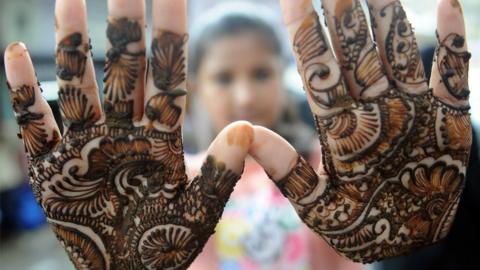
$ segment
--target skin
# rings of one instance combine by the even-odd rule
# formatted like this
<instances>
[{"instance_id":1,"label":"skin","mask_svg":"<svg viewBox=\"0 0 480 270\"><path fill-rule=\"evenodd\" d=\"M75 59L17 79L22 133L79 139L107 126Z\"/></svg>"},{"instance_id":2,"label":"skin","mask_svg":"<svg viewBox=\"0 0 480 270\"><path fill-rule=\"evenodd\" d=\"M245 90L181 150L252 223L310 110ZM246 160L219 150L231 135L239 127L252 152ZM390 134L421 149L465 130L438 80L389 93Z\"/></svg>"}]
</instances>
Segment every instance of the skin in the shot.
<instances>
[{"instance_id":1,"label":"skin","mask_svg":"<svg viewBox=\"0 0 480 270\"><path fill-rule=\"evenodd\" d=\"M266 46L261 45L265 43L258 34L252 31L233 36L226 36L212 43L202 60L193 88L198 92L202 102L208 111L216 133L232 122L240 120L245 120L254 124L272 128L278 120L282 109L284 97L284 91L282 79L283 65L280 57L274 53Z\"/></svg>"}]
</instances>

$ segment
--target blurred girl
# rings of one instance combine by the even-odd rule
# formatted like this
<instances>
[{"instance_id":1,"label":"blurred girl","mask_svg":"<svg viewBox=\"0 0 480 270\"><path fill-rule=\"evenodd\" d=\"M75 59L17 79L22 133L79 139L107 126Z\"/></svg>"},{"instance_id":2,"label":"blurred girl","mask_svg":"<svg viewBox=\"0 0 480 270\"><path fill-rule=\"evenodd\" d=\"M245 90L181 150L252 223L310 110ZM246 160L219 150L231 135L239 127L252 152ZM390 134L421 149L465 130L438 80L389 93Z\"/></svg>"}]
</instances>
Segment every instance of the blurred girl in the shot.
<instances>
[{"instance_id":1,"label":"blurred girl","mask_svg":"<svg viewBox=\"0 0 480 270\"><path fill-rule=\"evenodd\" d=\"M202 152L217 133L230 123L237 120L245 120L271 129L284 137L305 157L311 157L311 162L318 164L319 153L311 153L312 149L319 149L314 144L315 138L314 131L306 125L299 115L299 98L285 89L283 81L284 70L286 66L281 42L271 24L261 16L258 6L239 9L239 5L232 6L218 7L203 15L204 20L193 24L197 26L192 32L190 56L190 88L194 91L186 132L187 149L195 148L188 144L189 138L196 138L195 146ZM351 263L340 257L321 239L308 230L301 222L290 204L270 181L261 167L252 160L247 160L243 177L236 186L215 233L190 269L196 270L211 269L245 269L249 270L264 269L287 270L304 269L360 269L361 265ZM193 175L199 168L203 155L199 154L190 158L189 164L196 164L189 169Z\"/></svg>"}]
</instances>

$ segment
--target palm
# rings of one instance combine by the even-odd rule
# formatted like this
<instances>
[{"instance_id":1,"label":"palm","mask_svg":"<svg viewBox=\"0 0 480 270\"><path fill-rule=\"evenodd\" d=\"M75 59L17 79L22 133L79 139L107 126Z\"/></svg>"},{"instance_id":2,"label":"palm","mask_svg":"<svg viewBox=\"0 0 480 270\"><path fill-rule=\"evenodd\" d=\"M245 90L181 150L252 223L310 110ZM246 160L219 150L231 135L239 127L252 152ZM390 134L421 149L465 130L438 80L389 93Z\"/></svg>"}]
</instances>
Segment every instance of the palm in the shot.
<instances>
[{"instance_id":1,"label":"palm","mask_svg":"<svg viewBox=\"0 0 480 270\"><path fill-rule=\"evenodd\" d=\"M136 19L110 17L107 32L109 43L105 73L104 104L102 113L95 83L85 28L61 28L71 20L85 21L83 1L59 1L57 3L57 14L60 18L57 31L57 76L60 84L59 103L66 132L60 136L52 115L37 86L31 62L21 45L13 43L6 52L6 63L14 108L30 162L30 177L32 188L52 227L77 269L185 269L194 260L212 233L223 211L224 206L241 172L248 145L235 144L236 131L228 128L229 142L233 138L233 143L227 143L224 134L212 144L200 175L190 181L186 177L181 132L181 120L184 112L185 80L185 52L186 35L159 29L157 21L153 40L151 64L146 83L143 82L145 69L145 50L143 36L143 1L128 1L118 6L110 6L110 12L122 8ZM168 1L158 1L153 8L158 13L167 13ZM251 129L247 124L240 124L235 127ZM20 81L16 74L27 75ZM179 18L186 16L180 11Z\"/></svg>"},{"instance_id":2,"label":"palm","mask_svg":"<svg viewBox=\"0 0 480 270\"><path fill-rule=\"evenodd\" d=\"M399 1L371 1L370 7L378 51L369 36L367 20L358 1L322 1L337 60L330 49L317 16L313 11L299 11L305 17L289 25L306 93L316 121L322 147L322 166L318 175L301 157L290 173L275 182L294 205L301 218L339 252L356 261L369 262L406 253L416 247L428 245L446 236L452 223L464 184L467 163L472 139L468 105L467 75L469 58L462 28L455 32L446 32L439 27L439 45L430 90L427 84L414 35ZM455 5L452 12L459 13Z\"/></svg>"},{"instance_id":3,"label":"palm","mask_svg":"<svg viewBox=\"0 0 480 270\"><path fill-rule=\"evenodd\" d=\"M213 158L209 158L202 171L202 184L197 180L186 187L181 140L178 133L164 133L153 130L148 131L144 128L130 129L113 129L103 124L98 124L81 131L69 131L52 153L41 159L35 159L31 164L33 172L32 186L43 207L54 230L78 269L129 269L134 265L136 270L141 265L149 269L176 269L189 263L194 259L213 230L223 210L224 203L228 197L220 194L229 194L237 178L234 173L220 169ZM116 260L108 260L109 256Z\"/></svg>"}]
</instances>

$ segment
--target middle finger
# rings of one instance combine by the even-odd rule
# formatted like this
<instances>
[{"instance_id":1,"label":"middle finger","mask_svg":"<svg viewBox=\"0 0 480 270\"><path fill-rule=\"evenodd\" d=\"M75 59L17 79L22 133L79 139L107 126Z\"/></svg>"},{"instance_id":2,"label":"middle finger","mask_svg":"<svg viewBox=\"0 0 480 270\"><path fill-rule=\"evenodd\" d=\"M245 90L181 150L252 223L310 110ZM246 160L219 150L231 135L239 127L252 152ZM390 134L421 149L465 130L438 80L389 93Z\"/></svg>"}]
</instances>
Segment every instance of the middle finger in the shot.
<instances>
[{"instance_id":1,"label":"middle finger","mask_svg":"<svg viewBox=\"0 0 480 270\"><path fill-rule=\"evenodd\" d=\"M108 0L108 6L109 14L107 32L108 46L106 55L104 97L104 106L107 125L122 127L130 127L133 120L140 120L143 112L143 102L145 63L145 0Z\"/></svg>"}]
</instances>

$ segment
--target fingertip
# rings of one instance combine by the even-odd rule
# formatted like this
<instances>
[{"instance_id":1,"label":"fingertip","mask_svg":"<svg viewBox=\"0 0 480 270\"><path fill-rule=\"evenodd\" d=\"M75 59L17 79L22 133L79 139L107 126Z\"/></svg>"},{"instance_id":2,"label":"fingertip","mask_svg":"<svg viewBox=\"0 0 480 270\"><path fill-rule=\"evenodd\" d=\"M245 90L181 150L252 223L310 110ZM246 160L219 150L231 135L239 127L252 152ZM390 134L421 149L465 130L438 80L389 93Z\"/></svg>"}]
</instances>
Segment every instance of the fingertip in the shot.
<instances>
[{"instance_id":1,"label":"fingertip","mask_svg":"<svg viewBox=\"0 0 480 270\"><path fill-rule=\"evenodd\" d=\"M145 0L108 0L108 5L109 15L113 17L119 18L126 17L130 19L140 19L138 20L144 19L145 13Z\"/></svg>"},{"instance_id":2,"label":"fingertip","mask_svg":"<svg viewBox=\"0 0 480 270\"><path fill-rule=\"evenodd\" d=\"M238 121L230 124L221 131L212 143L207 152L209 156L215 157L215 159L225 163L228 169L240 174L243 170L243 163L254 140L254 134L253 125L246 121Z\"/></svg>"},{"instance_id":3,"label":"fingertip","mask_svg":"<svg viewBox=\"0 0 480 270\"><path fill-rule=\"evenodd\" d=\"M12 87L15 87L21 84L27 84L32 85L36 84L36 76L34 71L32 62L27 48L25 44L21 42L13 42L6 48L5 53L5 67L7 80Z\"/></svg>"},{"instance_id":4,"label":"fingertip","mask_svg":"<svg viewBox=\"0 0 480 270\"><path fill-rule=\"evenodd\" d=\"M185 33L187 30L187 0L178 0L174 1L168 0L157 0L153 2L153 27L154 31L161 30L166 30L171 31L177 33Z\"/></svg>"},{"instance_id":5,"label":"fingertip","mask_svg":"<svg viewBox=\"0 0 480 270\"><path fill-rule=\"evenodd\" d=\"M440 0L438 4L437 13L437 28L440 41L444 39L449 35L453 33L463 36L465 35L465 26L462 6L458 0Z\"/></svg>"},{"instance_id":6,"label":"fingertip","mask_svg":"<svg viewBox=\"0 0 480 270\"><path fill-rule=\"evenodd\" d=\"M246 121L238 121L233 123L227 127L226 132L227 144L231 146L234 145L245 149L249 149L254 139L254 131L253 126L250 122Z\"/></svg>"},{"instance_id":7,"label":"fingertip","mask_svg":"<svg viewBox=\"0 0 480 270\"><path fill-rule=\"evenodd\" d=\"M76 31L79 29L87 29L86 12L86 4L85 0L56 0L55 11L55 22L57 30L61 29L66 32Z\"/></svg>"},{"instance_id":8,"label":"fingertip","mask_svg":"<svg viewBox=\"0 0 480 270\"><path fill-rule=\"evenodd\" d=\"M287 175L290 170L294 167L298 159L298 153L284 138L272 131L264 127L258 126L254 126L254 141L249 149L249 153L265 170L272 179L276 180L281 179Z\"/></svg>"},{"instance_id":9,"label":"fingertip","mask_svg":"<svg viewBox=\"0 0 480 270\"><path fill-rule=\"evenodd\" d=\"M227 148L236 149L236 151L242 152L246 153L250 147L254 140L254 131L253 126L250 122L246 121L237 121L232 123L227 126L220 132L212 145L211 150L215 150L215 152L221 152L223 148Z\"/></svg>"},{"instance_id":10,"label":"fingertip","mask_svg":"<svg viewBox=\"0 0 480 270\"><path fill-rule=\"evenodd\" d=\"M280 0L280 3L285 24L288 25L292 23L301 19L310 14L315 10L312 4L312 0Z\"/></svg>"},{"instance_id":11,"label":"fingertip","mask_svg":"<svg viewBox=\"0 0 480 270\"><path fill-rule=\"evenodd\" d=\"M20 57L24 55L25 53L29 53L28 52L26 45L22 42L14 42L10 44L9 44L6 49L5 52L5 61L7 61L13 58Z\"/></svg>"}]
</instances>

